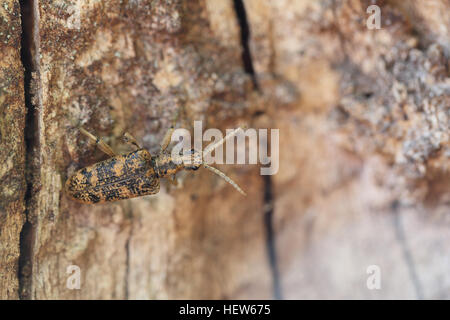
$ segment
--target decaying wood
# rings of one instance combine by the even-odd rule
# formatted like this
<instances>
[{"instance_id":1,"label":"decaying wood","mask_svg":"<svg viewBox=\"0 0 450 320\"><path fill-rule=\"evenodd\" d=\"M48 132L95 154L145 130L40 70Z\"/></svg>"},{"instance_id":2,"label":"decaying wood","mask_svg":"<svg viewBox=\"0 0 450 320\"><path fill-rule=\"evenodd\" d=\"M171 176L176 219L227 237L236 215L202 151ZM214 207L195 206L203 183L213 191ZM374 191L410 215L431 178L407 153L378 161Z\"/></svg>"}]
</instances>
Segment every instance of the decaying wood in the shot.
<instances>
[{"instance_id":1,"label":"decaying wood","mask_svg":"<svg viewBox=\"0 0 450 320\"><path fill-rule=\"evenodd\" d=\"M24 132L26 110L24 100L24 75L20 53L21 32L20 11L19 1L2 1L0 9L0 164L0 279L0 299L17 299L19 286L17 274L18 269L20 232L25 219L24 202L26 188L25 179L25 153Z\"/></svg>"},{"instance_id":2,"label":"decaying wood","mask_svg":"<svg viewBox=\"0 0 450 320\"><path fill-rule=\"evenodd\" d=\"M450 290L448 268L450 193L449 154L450 68L448 2L443 0L422 1L380 1L382 29L368 30L366 9L373 1L243 0L245 12L236 13L236 0L163 1L27 1L26 46L32 57L25 74L32 75L29 92L24 92L24 72L20 55L21 27L19 1L9 0L0 9L0 180L0 299L50 299L281 298L448 298ZM129 151L120 136L128 130L155 155L161 139L177 114L177 125L192 130L193 120L203 120L205 127L232 128L244 123L252 128L280 128L279 173L268 178L260 176L258 166L221 166L248 194L245 199L231 187L206 170L182 175L179 189L163 184L158 195L99 205L84 205L73 202L63 192L63 184L72 171L106 158L77 129L81 124L102 137L118 152ZM382 290L367 290L367 266L378 265L382 273ZM68 266L75 265L81 269L81 289L67 289ZM243 59L246 26L249 30L250 61ZM271 213L274 225L274 243L267 239ZM270 246L275 245L276 252L270 259Z\"/></svg>"},{"instance_id":3,"label":"decaying wood","mask_svg":"<svg viewBox=\"0 0 450 320\"><path fill-rule=\"evenodd\" d=\"M93 206L80 205L68 199L62 192L62 183L71 171L104 158L75 128L81 124L102 136L118 151L127 150L120 138L125 131L131 131L150 151L154 151L178 111L181 115L181 125L192 126L192 121L202 119L210 126L224 126L242 114L251 80L242 69L237 28L231 1L227 6L192 2L147 2L108 3L88 2L81 6L79 25L64 18L72 8L42 2L35 4L39 13L39 52L34 81L38 149L35 182L42 187L33 193L28 215L32 225L32 241L29 256L31 272L23 293L26 298L196 298L238 296L252 292L261 298L270 297L270 280L265 255L262 215L262 181L256 168L228 170L251 194L249 202L243 203L239 195L206 172L186 176L182 188L168 193L164 188L157 196L110 204ZM68 265L78 265L82 273L82 290L68 290L66 286ZM209 118L215 108L221 110L222 115ZM226 21L227 26L222 25L223 14L231 15ZM247 258L253 261L252 270L242 271L249 267ZM222 34L223 28L231 31L227 37Z\"/></svg>"},{"instance_id":4,"label":"decaying wood","mask_svg":"<svg viewBox=\"0 0 450 320\"><path fill-rule=\"evenodd\" d=\"M280 128L280 172L273 177L275 227L282 288L285 298L449 298L448 255L450 198L449 123L450 98L449 39L449 2L441 1L392 1L388 4L380 2L382 27L379 31L366 29L366 8L372 3L368 1L270 1L248 0L246 4L252 33L251 46L255 68L263 92L275 92L272 79L275 75L288 80L301 95L290 109L276 110L267 126ZM368 276L366 270L369 265L377 265L381 268L382 290L368 290L365 282ZM414 18L420 13L421 19Z\"/></svg>"}]
</instances>

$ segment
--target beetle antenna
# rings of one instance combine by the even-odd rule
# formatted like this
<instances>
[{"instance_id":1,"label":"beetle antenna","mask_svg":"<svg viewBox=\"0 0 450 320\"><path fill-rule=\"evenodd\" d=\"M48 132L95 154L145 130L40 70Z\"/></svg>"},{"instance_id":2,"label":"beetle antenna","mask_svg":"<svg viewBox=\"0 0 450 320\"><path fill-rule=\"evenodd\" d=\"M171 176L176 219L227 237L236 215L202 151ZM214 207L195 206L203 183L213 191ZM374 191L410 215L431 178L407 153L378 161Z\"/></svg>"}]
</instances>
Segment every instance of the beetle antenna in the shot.
<instances>
[{"instance_id":1,"label":"beetle antenna","mask_svg":"<svg viewBox=\"0 0 450 320\"><path fill-rule=\"evenodd\" d=\"M246 196L246 193L230 178L222 172L216 168L208 165L204 163L203 166L207 169L213 172L221 177L230 184L239 192L243 195Z\"/></svg>"},{"instance_id":2,"label":"beetle antenna","mask_svg":"<svg viewBox=\"0 0 450 320\"><path fill-rule=\"evenodd\" d=\"M212 145L207 147L203 152L203 156L204 155L210 152L218 147L224 143L230 138L234 136L238 133L238 131L242 130L243 127L242 126L234 130L228 134L222 139L216 143Z\"/></svg>"}]
</instances>

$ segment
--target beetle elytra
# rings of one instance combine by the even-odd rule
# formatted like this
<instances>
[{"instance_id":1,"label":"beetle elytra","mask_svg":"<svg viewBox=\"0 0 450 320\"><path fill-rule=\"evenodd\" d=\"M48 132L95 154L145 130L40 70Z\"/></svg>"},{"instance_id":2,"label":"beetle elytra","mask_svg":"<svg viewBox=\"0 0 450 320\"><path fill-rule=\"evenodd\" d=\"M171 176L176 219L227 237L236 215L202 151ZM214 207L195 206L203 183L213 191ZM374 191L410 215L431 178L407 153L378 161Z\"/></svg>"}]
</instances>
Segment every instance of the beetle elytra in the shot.
<instances>
[{"instance_id":1,"label":"beetle elytra","mask_svg":"<svg viewBox=\"0 0 450 320\"><path fill-rule=\"evenodd\" d=\"M110 156L110 158L81 169L76 172L66 181L65 188L67 194L73 199L83 203L99 203L126 199L159 193L160 187L160 178L171 178L175 182L175 174L182 169L197 170L202 166L218 175L230 184L239 192L244 195L246 194L238 185L221 171L203 162L202 157L202 152L194 149L174 157L167 150L173 130L173 126L167 133L162 141L159 155L152 156L149 151L139 146L136 140L129 133L125 133L124 140L134 146L137 150L124 154L116 155L109 145L83 128L79 130L90 139L96 142L97 146L105 153ZM216 143L206 148L203 154L210 152L222 144L229 138L235 135L242 128L238 128Z\"/></svg>"}]
</instances>

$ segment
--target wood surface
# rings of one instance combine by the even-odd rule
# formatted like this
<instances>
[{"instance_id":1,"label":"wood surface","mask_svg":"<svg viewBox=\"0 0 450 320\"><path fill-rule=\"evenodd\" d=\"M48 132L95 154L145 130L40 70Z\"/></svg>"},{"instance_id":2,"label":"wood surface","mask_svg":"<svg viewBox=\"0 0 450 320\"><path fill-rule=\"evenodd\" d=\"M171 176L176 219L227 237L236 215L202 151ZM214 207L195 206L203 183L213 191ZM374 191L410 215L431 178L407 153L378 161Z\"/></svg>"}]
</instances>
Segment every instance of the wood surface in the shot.
<instances>
[{"instance_id":1,"label":"wood surface","mask_svg":"<svg viewBox=\"0 0 450 320\"><path fill-rule=\"evenodd\" d=\"M449 138L450 94L450 4L447 0L376 1L381 9L381 30L366 28L367 8L373 1L239 0L108 1L104 0L38 1L2 0L0 14L0 299L138 299L407 298L450 298L449 248L450 238L450 149ZM80 168L107 158L76 129L81 125L105 139L117 153L131 150L120 138L127 130L154 155L165 133L178 113L176 125L192 131L194 120L202 120L205 128L231 129L244 124L251 128L279 128L279 173L261 177L258 165L217 165L247 192L246 198L206 169L181 174L178 188L164 181L157 195L104 204L87 205L74 202L64 194L63 187L69 175ZM370 291L366 285L369 265L381 267L382 289ZM80 290L67 288L68 266L77 265L82 273Z\"/></svg>"}]
</instances>

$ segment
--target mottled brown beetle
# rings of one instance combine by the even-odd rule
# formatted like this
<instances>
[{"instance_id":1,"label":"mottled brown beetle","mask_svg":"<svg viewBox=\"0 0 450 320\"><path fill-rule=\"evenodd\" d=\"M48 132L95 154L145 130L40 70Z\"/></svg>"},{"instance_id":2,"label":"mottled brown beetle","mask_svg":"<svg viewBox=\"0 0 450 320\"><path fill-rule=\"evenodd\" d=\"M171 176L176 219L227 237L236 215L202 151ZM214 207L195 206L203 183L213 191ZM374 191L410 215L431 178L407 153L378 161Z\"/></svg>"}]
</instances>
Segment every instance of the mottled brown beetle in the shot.
<instances>
[{"instance_id":1,"label":"mottled brown beetle","mask_svg":"<svg viewBox=\"0 0 450 320\"><path fill-rule=\"evenodd\" d=\"M110 158L79 170L68 179L65 185L66 193L73 199L83 203L100 203L110 201L114 201L159 193L160 186L160 178L169 177L174 181L176 173L182 169L195 170L202 166L210 170L220 176L229 183L238 191L245 196L245 193L236 183L219 170L204 163L201 152L193 149L190 152L177 156L175 160L167 149L171 139L173 128L169 129L162 142L160 152L157 156L152 157L149 151L139 146L136 140L128 133L124 134L125 141L133 145L137 149L126 154L118 155L103 140L96 137L81 127L81 132L96 143L101 150L110 156ZM235 135L240 129L239 127L221 140L205 149L202 154L210 152L222 144L229 138Z\"/></svg>"}]
</instances>

